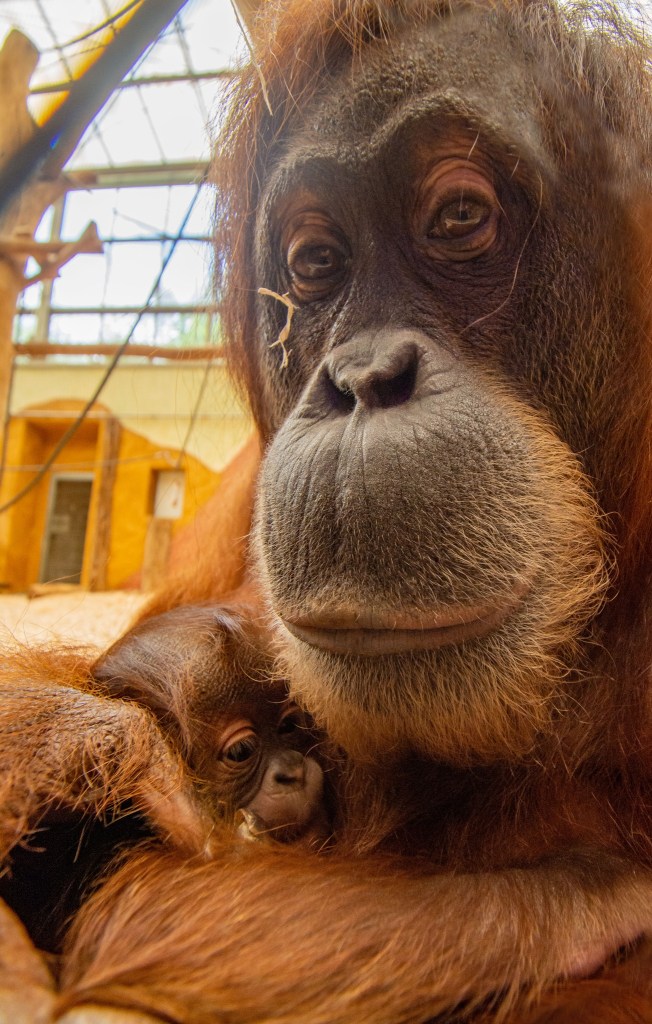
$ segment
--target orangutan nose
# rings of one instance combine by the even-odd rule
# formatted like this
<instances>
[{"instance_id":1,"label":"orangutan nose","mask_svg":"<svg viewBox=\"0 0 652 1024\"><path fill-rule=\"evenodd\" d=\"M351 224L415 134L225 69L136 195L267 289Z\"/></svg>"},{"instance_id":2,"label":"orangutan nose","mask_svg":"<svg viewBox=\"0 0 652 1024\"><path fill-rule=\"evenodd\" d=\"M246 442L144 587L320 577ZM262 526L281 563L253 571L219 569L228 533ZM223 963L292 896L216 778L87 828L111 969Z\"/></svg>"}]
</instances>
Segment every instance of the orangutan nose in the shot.
<instances>
[{"instance_id":1,"label":"orangutan nose","mask_svg":"<svg viewBox=\"0 0 652 1024\"><path fill-rule=\"evenodd\" d=\"M402 330L384 330L376 332L364 332L331 352L324 361L317 386L323 388L330 405L341 412L353 412L358 405L368 409L384 409L405 404L412 399L415 389L421 351L415 337L415 332Z\"/></svg>"}]
</instances>

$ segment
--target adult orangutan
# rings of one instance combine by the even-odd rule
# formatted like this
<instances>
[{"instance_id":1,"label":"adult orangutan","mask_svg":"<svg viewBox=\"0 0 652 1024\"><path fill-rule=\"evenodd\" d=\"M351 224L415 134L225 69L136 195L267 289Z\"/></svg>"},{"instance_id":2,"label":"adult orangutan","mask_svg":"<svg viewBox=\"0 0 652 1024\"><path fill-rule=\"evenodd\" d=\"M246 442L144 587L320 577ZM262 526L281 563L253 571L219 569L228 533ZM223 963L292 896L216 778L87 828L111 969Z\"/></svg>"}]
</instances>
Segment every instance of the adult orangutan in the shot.
<instances>
[{"instance_id":1,"label":"adult orangutan","mask_svg":"<svg viewBox=\"0 0 652 1024\"><path fill-rule=\"evenodd\" d=\"M649 220L652 101L648 46L638 29L605 4L556 5L552 0L290 0L265 4L255 32L257 62L237 83L218 161L224 330L267 448L259 488L254 545L294 692L349 758L336 853L322 856L256 847L208 865L189 865L173 853L136 856L108 880L75 921L64 967L62 1008L88 1002L150 1011L166 1021L307 1024L413 1024L433 1020L652 1022L652 735L650 578L652 567L652 465Z\"/></svg>"}]
</instances>

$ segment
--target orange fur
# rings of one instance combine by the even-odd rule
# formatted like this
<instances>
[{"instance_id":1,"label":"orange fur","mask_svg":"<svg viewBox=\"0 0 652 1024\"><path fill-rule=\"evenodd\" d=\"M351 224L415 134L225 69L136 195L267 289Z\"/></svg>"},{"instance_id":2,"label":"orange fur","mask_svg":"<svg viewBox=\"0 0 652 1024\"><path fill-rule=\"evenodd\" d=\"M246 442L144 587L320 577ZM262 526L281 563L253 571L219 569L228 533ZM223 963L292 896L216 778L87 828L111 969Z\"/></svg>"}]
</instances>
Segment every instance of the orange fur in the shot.
<instances>
[{"instance_id":1,"label":"orange fur","mask_svg":"<svg viewBox=\"0 0 652 1024\"><path fill-rule=\"evenodd\" d=\"M579 274L553 278L526 331L514 332L525 348L543 340L553 351L501 390L496 360L485 372L495 414L523 424L511 437L527 438L537 484L508 509L513 531L536 497L549 516L554 627L530 625L528 657L553 652L527 674L521 661L507 683L490 663L490 639L474 662L462 642L449 657L442 695L426 672L411 691L393 674L390 660L341 682L327 658L321 680L306 648L280 643L296 689L345 746L354 764L343 757L334 848L318 855L298 850L243 849L218 836L210 864L159 849L131 852L111 871L74 920L65 949L58 1014L90 1005L153 1014L176 1024L424 1024L434 1019L515 1024L651 1024L652 806L651 622L646 598L652 581L652 430L647 170L650 160L649 48L637 31L607 5L559 7L545 0L472 0L465 8L496 11L523 45L550 59L550 92L563 79L574 102L536 126L557 159L548 203L573 214L556 227L578 262L585 231L583 202L605 249L593 281ZM254 225L260 213L268 165L281 158L284 139L301 134L307 109L333 77L363 73L367 54L381 47L404 23L447 18L456 0L270 0L253 30L258 65L240 73L217 167L223 314L233 364L266 442L295 401L289 384L302 337L289 336L290 359L279 386L258 354L257 289L275 282L255 280ZM245 484L235 483L219 514L227 526L216 541L214 566L205 551L156 599L146 614L232 591L249 579L243 566L258 453L251 448ZM24 756L17 745L6 747L9 785L38 802L40 745L56 739L58 707L86 670L63 658L34 670L47 701L43 728ZM605 146L589 179L576 179L563 208L563 175L598 123L604 124ZM625 215L609 240L599 230L604 215L588 192L608 173L618 187L609 197ZM278 545L286 543L278 574L289 573L301 534L287 535L287 519L279 515ZM361 521L355 550L364 552L364 532L388 533L378 514ZM149 731L143 723L119 742L136 744L137 762ZM530 270L532 291L540 298L545 262ZM587 289L577 325L569 314L581 284ZM514 649L503 634L495 640L507 667ZM493 352L499 328L477 339ZM453 554L473 576L473 547L465 564L458 545ZM569 353L568 336L574 328L584 346ZM395 568L406 554L398 538L393 551ZM299 569L310 563L311 533ZM134 762L128 755L124 767L132 785ZM479 511L462 526L478 530ZM70 724L61 733L77 750ZM590 29L598 31L598 45L586 42ZM47 791L61 795L47 775Z\"/></svg>"}]
</instances>

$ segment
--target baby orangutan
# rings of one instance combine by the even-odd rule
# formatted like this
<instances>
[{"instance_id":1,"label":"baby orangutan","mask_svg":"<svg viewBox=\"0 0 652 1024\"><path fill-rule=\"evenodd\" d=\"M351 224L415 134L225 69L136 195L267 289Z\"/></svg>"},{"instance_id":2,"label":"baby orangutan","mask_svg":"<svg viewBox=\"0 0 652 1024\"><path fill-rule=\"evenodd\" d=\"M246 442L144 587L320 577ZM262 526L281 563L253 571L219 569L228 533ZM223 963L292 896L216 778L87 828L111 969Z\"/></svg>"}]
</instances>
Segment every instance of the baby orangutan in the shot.
<instances>
[{"instance_id":1,"label":"baby orangutan","mask_svg":"<svg viewBox=\"0 0 652 1024\"><path fill-rule=\"evenodd\" d=\"M318 741L304 712L287 699L286 683L273 680L273 661L265 634L241 615L215 606L181 606L142 623L111 647L94 668L94 677L110 695L132 700L151 711L193 775L197 797L210 816L231 822L241 817L240 834L250 839L264 835L283 841L322 843L328 834L322 768L312 754Z\"/></svg>"},{"instance_id":2,"label":"baby orangutan","mask_svg":"<svg viewBox=\"0 0 652 1024\"><path fill-rule=\"evenodd\" d=\"M91 667L78 659L76 676L67 665L67 684L48 676L36 653L18 678L3 678L0 705L0 896L17 912L38 944L47 949L57 949L64 922L74 913L86 888L120 848L133 846L143 838L157 836L185 856L210 858L230 829L249 839L266 837L311 846L322 846L330 833L324 797L324 774L313 753L318 741L302 711L288 701L285 683L273 678L273 659L265 631L247 619L247 610L228 610L221 606L180 607L142 622L120 639Z\"/></svg>"}]
</instances>

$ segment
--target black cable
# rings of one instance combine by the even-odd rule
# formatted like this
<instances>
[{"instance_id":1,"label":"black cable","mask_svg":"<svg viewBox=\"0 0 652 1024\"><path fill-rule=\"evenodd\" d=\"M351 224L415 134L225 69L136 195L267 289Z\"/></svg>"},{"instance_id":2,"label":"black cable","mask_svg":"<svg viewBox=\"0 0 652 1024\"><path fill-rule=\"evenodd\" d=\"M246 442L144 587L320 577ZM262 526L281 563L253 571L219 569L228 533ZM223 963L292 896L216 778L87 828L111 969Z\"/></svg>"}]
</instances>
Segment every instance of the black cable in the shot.
<instances>
[{"instance_id":1,"label":"black cable","mask_svg":"<svg viewBox=\"0 0 652 1024\"><path fill-rule=\"evenodd\" d=\"M164 273L181 238L195 206L201 189L207 178L203 177L196 189L176 235L172 242L146 300L144 304L136 316L127 336L111 359L102 378L76 419L65 432L33 479L7 502L0 506L0 514L6 512L24 498L44 477L58 456L78 430L106 385L124 352L128 346L138 325L145 314L160 285Z\"/></svg>"}]
</instances>

